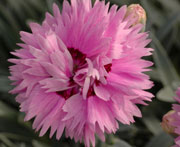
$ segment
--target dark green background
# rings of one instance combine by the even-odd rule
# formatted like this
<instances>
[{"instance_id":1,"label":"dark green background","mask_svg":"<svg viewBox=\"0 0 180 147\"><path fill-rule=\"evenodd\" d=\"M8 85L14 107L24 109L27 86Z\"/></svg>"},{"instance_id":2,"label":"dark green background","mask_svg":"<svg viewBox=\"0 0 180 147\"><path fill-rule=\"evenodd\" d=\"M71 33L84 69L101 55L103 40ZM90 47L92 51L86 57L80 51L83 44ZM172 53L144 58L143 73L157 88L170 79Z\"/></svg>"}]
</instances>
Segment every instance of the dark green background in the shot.
<instances>
[{"instance_id":1,"label":"dark green background","mask_svg":"<svg viewBox=\"0 0 180 147\"><path fill-rule=\"evenodd\" d=\"M150 32L150 36L153 40L150 46L155 49L153 57L148 57L147 60L152 60L156 63L152 68L153 72L148 72L155 84L155 85L150 91L156 96L148 107L140 106L143 114L143 119L136 118L136 123L130 126L120 124L120 128L116 134L107 135L106 143L102 143L97 138L97 147L170 147L173 143L173 138L162 131L160 124L163 115L171 109L171 104L175 103L173 99L174 93L180 81L179 72L180 74L180 5L180 1L176 0L109 0L112 4L116 4L120 6L126 4L128 5L132 3L140 3L145 9L148 17L146 30ZM8 68L9 64L6 59L11 58L10 52L17 48L16 43L20 42L19 37L19 30L28 31L30 30L27 24L31 21L40 22L44 19L45 12L47 11L51 12L52 4L55 1L61 8L62 4L62 0L0 0L0 147L79 147L83 145L67 139L63 136L60 141L57 141L54 136L52 140L48 138L48 133L43 137L38 137L38 133L35 133L31 128L31 122L24 123L23 120L24 114L18 111L18 105L13 98L16 97L7 93L11 89L10 82L7 77L9 75Z\"/></svg>"}]
</instances>

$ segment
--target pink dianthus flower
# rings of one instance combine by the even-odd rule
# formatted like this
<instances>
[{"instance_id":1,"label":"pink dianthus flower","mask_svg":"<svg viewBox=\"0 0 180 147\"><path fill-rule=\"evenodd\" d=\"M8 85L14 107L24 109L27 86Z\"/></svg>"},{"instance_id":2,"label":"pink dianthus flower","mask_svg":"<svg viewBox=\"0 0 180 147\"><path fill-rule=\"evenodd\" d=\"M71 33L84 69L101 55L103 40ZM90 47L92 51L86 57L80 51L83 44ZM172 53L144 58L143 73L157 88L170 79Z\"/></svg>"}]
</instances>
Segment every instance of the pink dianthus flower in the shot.
<instances>
[{"instance_id":1,"label":"pink dianthus flower","mask_svg":"<svg viewBox=\"0 0 180 147\"><path fill-rule=\"evenodd\" d=\"M46 12L46 17L42 24L30 23L32 33L20 32L22 43L18 44L21 48L11 53L20 58L8 60L16 65L10 66L11 78L15 87L10 93L17 94L16 100L20 103L20 110L26 114L25 121L35 118L33 123L33 127L36 131L40 130L40 136L43 136L50 127L50 138L56 131L56 138L59 140L64 130L67 137L73 138L77 141L83 141L87 147L91 144L95 147L95 135L96 133L103 142L105 140L104 133L115 133L118 128L118 121L124 124L129 124L134 122L133 116L141 117L141 113L136 104L147 104L143 101L151 101L153 95L145 90L150 89L153 85L149 77L143 73L150 70L147 68L153 64L149 61L145 61L142 57L151 55L152 48L145 48L150 41L146 32L140 32L143 27L142 24L132 25L137 20L131 15L125 17L127 10L126 6L119 8L115 4L109 9L109 3L105 5L105 1L97 1L92 7L91 0L71 0L71 4L64 0L62 12L60 12L56 4L53 5L53 12L54 16Z\"/></svg>"},{"instance_id":2,"label":"pink dianthus flower","mask_svg":"<svg viewBox=\"0 0 180 147\"><path fill-rule=\"evenodd\" d=\"M171 124L174 128L174 135L175 133L177 137L178 136L175 140L175 143L176 145L172 147L180 147L180 104L174 104L173 103L173 108L174 112L171 117L173 120L171 123ZM178 88L178 89L176 92L177 97L176 95L175 100L179 103L180 103L180 88Z\"/></svg>"}]
</instances>

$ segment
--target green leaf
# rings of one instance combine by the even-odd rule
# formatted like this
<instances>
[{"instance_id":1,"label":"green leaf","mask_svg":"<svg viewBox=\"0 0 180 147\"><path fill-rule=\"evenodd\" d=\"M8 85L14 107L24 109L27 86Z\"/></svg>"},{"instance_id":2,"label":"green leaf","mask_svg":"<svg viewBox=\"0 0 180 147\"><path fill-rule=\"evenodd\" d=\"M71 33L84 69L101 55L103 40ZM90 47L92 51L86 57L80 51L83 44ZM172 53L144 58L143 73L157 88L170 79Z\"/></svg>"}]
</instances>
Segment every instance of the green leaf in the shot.
<instances>
[{"instance_id":1,"label":"green leaf","mask_svg":"<svg viewBox=\"0 0 180 147\"><path fill-rule=\"evenodd\" d=\"M169 135L163 132L160 133L152 138L147 144L145 147L168 147L172 146L172 145L174 141L174 139Z\"/></svg>"},{"instance_id":2,"label":"green leaf","mask_svg":"<svg viewBox=\"0 0 180 147\"><path fill-rule=\"evenodd\" d=\"M0 76L0 92L4 92L7 93L11 90L13 86L10 85L11 83L7 76Z\"/></svg>"},{"instance_id":3,"label":"green leaf","mask_svg":"<svg viewBox=\"0 0 180 147\"><path fill-rule=\"evenodd\" d=\"M11 37L13 36L12 33L13 31L11 27L5 22L4 22L2 18L0 16L0 35L2 39L2 41L4 41L8 48L7 47L5 51L7 52L8 51L9 53L11 47L12 48L13 48L15 43L15 38ZM1 50L3 49L2 47Z\"/></svg>"},{"instance_id":4,"label":"green leaf","mask_svg":"<svg viewBox=\"0 0 180 147\"><path fill-rule=\"evenodd\" d=\"M106 147L131 147L128 143L123 140L116 138L113 140L114 144L113 145L109 145Z\"/></svg>"},{"instance_id":5,"label":"green leaf","mask_svg":"<svg viewBox=\"0 0 180 147\"><path fill-rule=\"evenodd\" d=\"M129 131L133 132L131 131L137 131L137 127L133 124L129 125L124 125L126 124L119 123L119 127L118 132Z\"/></svg>"},{"instance_id":6,"label":"green leaf","mask_svg":"<svg viewBox=\"0 0 180 147\"><path fill-rule=\"evenodd\" d=\"M0 75L5 75L3 76L7 75L5 76L9 75L9 71L6 69L2 69L4 68L0 67ZM7 62L7 61L6 60L6 62Z\"/></svg>"},{"instance_id":7,"label":"green leaf","mask_svg":"<svg viewBox=\"0 0 180 147\"><path fill-rule=\"evenodd\" d=\"M163 14L162 11L159 10L153 3L153 1L147 0L141 0L141 3L143 7L147 13L148 21L152 23L152 24L156 24L158 26L162 26L160 25L164 22L165 18L162 16L164 16L164 12Z\"/></svg>"},{"instance_id":8,"label":"green leaf","mask_svg":"<svg viewBox=\"0 0 180 147\"><path fill-rule=\"evenodd\" d=\"M46 11L48 9L46 8L47 6L46 7L44 1L38 0L31 0L26 2L28 3L32 6L31 7L36 9L42 12Z\"/></svg>"},{"instance_id":9,"label":"green leaf","mask_svg":"<svg viewBox=\"0 0 180 147\"><path fill-rule=\"evenodd\" d=\"M23 14L22 12L22 8L19 2L19 0L14 1L10 0L7 0L9 6L22 21L22 18L26 17L25 16L24 12Z\"/></svg>"},{"instance_id":10,"label":"green leaf","mask_svg":"<svg viewBox=\"0 0 180 147\"><path fill-rule=\"evenodd\" d=\"M151 71L146 72L146 74L148 74L151 78L152 79L156 81L161 81L158 71L156 68L152 68L151 66Z\"/></svg>"},{"instance_id":11,"label":"green leaf","mask_svg":"<svg viewBox=\"0 0 180 147\"><path fill-rule=\"evenodd\" d=\"M153 34L151 35L153 40L152 45L154 48L154 52L153 57L159 73L159 75L164 86L168 86L172 87L173 82L176 81L180 81L180 79L178 75L174 66L168 56L167 53L166 53L164 48L158 39Z\"/></svg>"},{"instance_id":12,"label":"green leaf","mask_svg":"<svg viewBox=\"0 0 180 147\"><path fill-rule=\"evenodd\" d=\"M22 147L29 147L27 146L26 145L26 144L22 142L20 143L19 143L15 146Z\"/></svg>"},{"instance_id":13,"label":"green leaf","mask_svg":"<svg viewBox=\"0 0 180 147\"><path fill-rule=\"evenodd\" d=\"M39 141L35 140L32 141L33 147L50 147L50 146Z\"/></svg>"},{"instance_id":14,"label":"green leaf","mask_svg":"<svg viewBox=\"0 0 180 147\"><path fill-rule=\"evenodd\" d=\"M179 82L180 80L179 76L178 75L174 66L168 56L164 48L158 39L152 34L153 41L152 45L154 46L154 52L153 57L158 70L159 76L164 86L164 88L160 90L157 94L157 98L160 100L167 102L174 102L173 98L174 96L174 92L177 87L173 84L176 82Z\"/></svg>"},{"instance_id":15,"label":"green leaf","mask_svg":"<svg viewBox=\"0 0 180 147\"><path fill-rule=\"evenodd\" d=\"M18 123L16 119L11 119L4 117L0 117L0 132L2 132L8 134L15 134L19 136L23 136L25 138L21 138L21 140L25 140L26 141L34 139L38 138L37 137L37 136L32 129L26 127L25 125Z\"/></svg>"},{"instance_id":16,"label":"green leaf","mask_svg":"<svg viewBox=\"0 0 180 147\"><path fill-rule=\"evenodd\" d=\"M14 143L10 141L7 137L1 134L0 135L0 141L1 141L8 147L17 147Z\"/></svg>"},{"instance_id":17,"label":"green leaf","mask_svg":"<svg viewBox=\"0 0 180 147\"><path fill-rule=\"evenodd\" d=\"M143 118L143 121L149 130L155 135L159 134L162 130L161 126L160 125L160 121L155 117L151 115L149 116L147 116Z\"/></svg>"},{"instance_id":18,"label":"green leaf","mask_svg":"<svg viewBox=\"0 0 180 147\"><path fill-rule=\"evenodd\" d=\"M165 22L160 28L157 32L157 35L158 39L163 40L171 30L175 23L176 24L180 19L180 11L177 12L167 19Z\"/></svg>"},{"instance_id":19,"label":"green leaf","mask_svg":"<svg viewBox=\"0 0 180 147\"><path fill-rule=\"evenodd\" d=\"M101 141L101 145L97 145L103 147L131 147L127 142L118 138L113 135L108 136L110 135L107 136L111 138L109 139L110 138L106 138L109 140L111 140L111 146L108 142L107 144L107 140L106 141L106 143L102 143Z\"/></svg>"},{"instance_id":20,"label":"green leaf","mask_svg":"<svg viewBox=\"0 0 180 147\"><path fill-rule=\"evenodd\" d=\"M33 10L31 6L30 8L30 5L26 2L28 1L20 0L19 0L19 4L20 4L24 11L25 13L26 11L28 15L32 17L36 16L37 15L35 11L34 12L34 8Z\"/></svg>"},{"instance_id":21,"label":"green leaf","mask_svg":"<svg viewBox=\"0 0 180 147\"><path fill-rule=\"evenodd\" d=\"M28 138L30 137L28 137L21 135L13 133L9 133L3 132L4 133L0 133L0 135L5 136L5 137L16 141L21 141L30 142L32 141Z\"/></svg>"},{"instance_id":22,"label":"green leaf","mask_svg":"<svg viewBox=\"0 0 180 147\"><path fill-rule=\"evenodd\" d=\"M16 19L14 17L12 13L0 3L0 15L1 13L4 18L5 16L5 18L11 27L12 29L13 27L13 30L17 33L19 29L19 26Z\"/></svg>"},{"instance_id":23,"label":"green leaf","mask_svg":"<svg viewBox=\"0 0 180 147\"><path fill-rule=\"evenodd\" d=\"M176 101L172 98L175 96L175 93L170 86L167 86L163 88L157 93L157 98L162 101L169 102L174 102Z\"/></svg>"},{"instance_id":24,"label":"green leaf","mask_svg":"<svg viewBox=\"0 0 180 147\"><path fill-rule=\"evenodd\" d=\"M175 11L179 11L180 9L180 5L178 0L170 0L172 1L166 0L158 0L162 5L164 8L165 10L166 8L167 13L174 12Z\"/></svg>"},{"instance_id":25,"label":"green leaf","mask_svg":"<svg viewBox=\"0 0 180 147\"><path fill-rule=\"evenodd\" d=\"M0 117L14 118L18 117L17 116L17 111L16 111L4 103L0 101Z\"/></svg>"},{"instance_id":26,"label":"green leaf","mask_svg":"<svg viewBox=\"0 0 180 147\"><path fill-rule=\"evenodd\" d=\"M0 143L0 147L8 147L2 143Z\"/></svg>"}]
</instances>

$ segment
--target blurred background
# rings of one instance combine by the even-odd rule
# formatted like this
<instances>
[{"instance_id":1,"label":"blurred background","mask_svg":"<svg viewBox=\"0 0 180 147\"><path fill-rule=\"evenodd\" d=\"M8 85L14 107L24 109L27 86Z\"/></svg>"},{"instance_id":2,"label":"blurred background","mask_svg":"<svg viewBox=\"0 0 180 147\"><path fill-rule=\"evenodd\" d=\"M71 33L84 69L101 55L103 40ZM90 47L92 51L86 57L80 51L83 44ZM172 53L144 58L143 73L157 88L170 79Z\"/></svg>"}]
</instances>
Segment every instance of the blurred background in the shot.
<instances>
[{"instance_id":1,"label":"blurred background","mask_svg":"<svg viewBox=\"0 0 180 147\"><path fill-rule=\"evenodd\" d=\"M129 126L120 124L120 128L116 134L107 135L105 144L97 139L97 147L170 147L173 143L173 138L161 130L160 123L164 114L171 110L171 104L176 102L173 100L174 92L179 84L180 86L180 16L180 0L105 0L110 1L111 5L114 4L121 6L125 4L128 5L132 3L138 3L143 6L147 13L147 22L146 31L150 32L150 37L153 40L150 46L155 49L153 56L146 59L153 60L156 64L152 67L153 71L146 73L150 75L155 84L155 85L150 91L156 96L148 107L138 106L141 108L143 115L142 119L136 117L136 123ZM55 2L59 5L60 9L62 8L62 0L0 0L0 147L81 147L82 145L64 137L64 135L58 142L53 136L52 140L48 138L49 132L43 137L38 137L38 131L36 134L31 127L32 122L23 122L24 114L19 112L19 106L15 101L15 97L7 92L11 89L10 82L7 78L9 74L8 67L11 64L7 62L7 58L11 58L10 52L18 48L16 44L20 42L19 30L31 32L27 24L32 21L40 23L43 21L46 11L52 12L52 3Z\"/></svg>"}]
</instances>

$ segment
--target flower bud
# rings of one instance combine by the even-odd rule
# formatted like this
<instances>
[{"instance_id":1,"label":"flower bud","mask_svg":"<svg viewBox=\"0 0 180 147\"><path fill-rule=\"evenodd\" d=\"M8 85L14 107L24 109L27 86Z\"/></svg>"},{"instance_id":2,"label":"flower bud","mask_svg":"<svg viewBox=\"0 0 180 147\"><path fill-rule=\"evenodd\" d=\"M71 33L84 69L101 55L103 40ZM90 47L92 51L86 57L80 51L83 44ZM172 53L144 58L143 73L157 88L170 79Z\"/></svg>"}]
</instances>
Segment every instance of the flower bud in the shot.
<instances>
[{"instance_id":1,"label":"flower bud","mask_svg":"<svg viewBox=\"0 0 180 147\"><path fill-rule=\"evenodd\" d=\"M164 115L162 121L161 125L164 131L169 134L175 136L176 135L174 131L175 131L175 127L171 124L174 122L174 118L173 115L175 112L176 111L172 110L170 111L166 114Z\"/></svg>"},{"instance_id":2,"label":"flower bud","mask_svg":"<svg viewBox=\"0 0 180 147\"><path fill-rule=\"evenodd\" d=\"M129 5L127 9L126 16L124 17L127 17L131 15L133 15L131 16L137 20L133 23L133 26L140 23L144 25L144 29L143 27L142 31L146 30L145 29L146 21L146 13L144 9L138 4L132 4L130 5Z\"/></svg>"}]
</instances>

